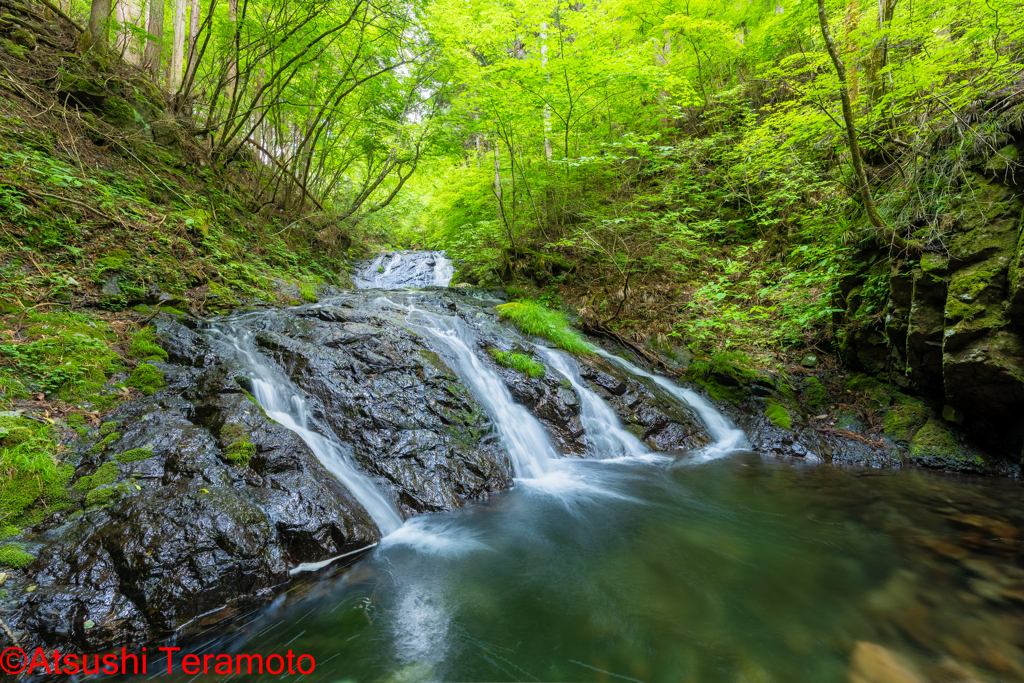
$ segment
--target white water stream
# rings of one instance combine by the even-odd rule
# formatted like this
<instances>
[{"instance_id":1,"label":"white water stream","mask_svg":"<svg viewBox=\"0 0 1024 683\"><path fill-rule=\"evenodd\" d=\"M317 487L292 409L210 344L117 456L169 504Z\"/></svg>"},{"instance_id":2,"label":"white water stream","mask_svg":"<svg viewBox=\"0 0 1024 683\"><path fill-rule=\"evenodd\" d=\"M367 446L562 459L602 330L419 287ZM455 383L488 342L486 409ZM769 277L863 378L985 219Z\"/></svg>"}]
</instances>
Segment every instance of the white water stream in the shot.
<instances>
[{"instance_id":1,"label":"white water stream","mask_svg":"<svg viewBox=\"0 0 1024 683\"><path fill-rule=\"evenodd\" d=\"M310 429L307 403L292 382L264 360L255 349L252 341L253 333L222 326L216 328L222 341L234 348L236 357L251 376L254 396L270 418L297 434L309 447L324 467L338 478L369 514L384 536L402 527L403 520L395 507L367 475L359 470L349 447L333 438L329 438Z\"/></svg>"}]
</instances>

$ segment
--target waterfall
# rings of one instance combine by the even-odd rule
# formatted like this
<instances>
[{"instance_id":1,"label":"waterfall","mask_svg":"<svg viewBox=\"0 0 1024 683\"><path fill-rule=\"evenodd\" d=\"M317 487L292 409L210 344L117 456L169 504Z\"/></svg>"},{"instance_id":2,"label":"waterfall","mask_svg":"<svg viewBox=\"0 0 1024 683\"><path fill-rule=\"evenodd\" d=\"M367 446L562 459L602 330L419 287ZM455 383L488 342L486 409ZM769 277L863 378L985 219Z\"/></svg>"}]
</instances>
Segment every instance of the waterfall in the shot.
<instances>
[{"instance_id":1,"label":"waterfall","mask_svg":"<svg viewBox=\"0 0 1024 683\"><path fill-rule=\"evenodd\" d=\"M449 284L454 274L454 267L451 261L446 257L445 252L436 252L436 264L434 268L434 279L433 284L437 286L447 287Z\"/></svg>"},{"instance_id":2,"label":"waterfall","mask_svg":"<svg viewBox=\"0 0 1024 683\"><path fill-rule=\"evenodd\" d=\"M538 350L555 370L570 382L580 401L580 419L585 431L585 437L599 458L608 458L644 455L650 451L638 439L621 427L618 417L606 402L583 384L574 361L565 353L548 348L537 346Z\"/></svg>"},{"instance_id":3,"label":"waterfall","mask_svg":"<svg viewBox=\"0 0 1024 683\"><path fill-rule=\"evenodd\" d=\"M495 424L500 440L512 461L515 477L520 478L539 478L550 471L552 462L558 455L539 421L523 406L516 403L501 378L474 354L475 335L458 316L444 316L413 308L409 312L406 320L425 332L447 350L454 359L456 371L473 392ZM389 301L392 306L400 307Z\"/></svg>"},{"instance_id":4,"label":"waterfall","mask_svg":"<svg viewBox=\"0 0 1024 683\"><path fill-rule=\"evenodd\" d=\"M620 366L633 374L649 378L670 395L693 408L707 427L715 442L703 449L701 455L703 460L711 460L737 450L748 448L746 436L743 431L735 427L705 399L694 391L680 387L666 378L646 372L622 358L595 347L594 352Z\"/></svg>"},{"instance_id":5,"label":"waterfall","mask_svg":"<svg viewBox=\"0 0 1024 683\"><path fill-rule=\"evenodd\" d=\"M307 445L327 470L337 477L369 514L384 536L402 527L403 520L395 507L369 477L358 469L349 446L310 430L307 403L296 386L286 377L264 360L256 350L252 342L253 332L241 332L228 326L218 325L213 328L235 352L235 356L251 377L254 397L270 418L297 434Z\"/></svg>"}]
</instances>

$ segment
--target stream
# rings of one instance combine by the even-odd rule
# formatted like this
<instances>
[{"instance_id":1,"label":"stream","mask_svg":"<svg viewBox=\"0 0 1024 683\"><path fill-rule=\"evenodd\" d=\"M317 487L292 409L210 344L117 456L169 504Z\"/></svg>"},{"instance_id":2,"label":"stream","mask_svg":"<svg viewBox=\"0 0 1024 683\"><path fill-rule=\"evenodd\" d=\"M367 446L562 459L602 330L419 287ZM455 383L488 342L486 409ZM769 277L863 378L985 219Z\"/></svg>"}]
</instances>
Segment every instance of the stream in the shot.
<instances>
[{"instance_id":1,"label":"stream","mask_svg":"<svg viewBox=\"0 0 1024 683\"><path fill-rule=\"evenodd\" d=\"M255 396L270 417L296 433L361 503L384 534L379 544L353 567L317 563L269 606L214 627L191 652L299 652L314 655L317 672L308 681L652 681L817 683L848 680L849 672L871 664L875 643L904 662L915 678L850 679L869 681L1024 681L1024 576L1017 530L1024 519L1018 481L949 476L921 470L862 470L766 456L748 450L746 436L704 398L605 350L597 353L700 417L714 442L695 451L654 453L623 426L604 400L583 380L575 359L532 339L537 355L573 389L591 457L564 457L532 413L515 401L502 379L480 358L476 330L458 315L444 315L386 291L448 283L452 267L442 253L392 252L364 264L355 281L363 288L380 289L380 306L430 342L486 411L515 476L514 487L451 512L424 514L405 519L328 428L315 429L305 412L302 392L261 357L245 331L227 322L215 323L206 334L228 348L253 381Z\"/></svg>"}]
</instances>

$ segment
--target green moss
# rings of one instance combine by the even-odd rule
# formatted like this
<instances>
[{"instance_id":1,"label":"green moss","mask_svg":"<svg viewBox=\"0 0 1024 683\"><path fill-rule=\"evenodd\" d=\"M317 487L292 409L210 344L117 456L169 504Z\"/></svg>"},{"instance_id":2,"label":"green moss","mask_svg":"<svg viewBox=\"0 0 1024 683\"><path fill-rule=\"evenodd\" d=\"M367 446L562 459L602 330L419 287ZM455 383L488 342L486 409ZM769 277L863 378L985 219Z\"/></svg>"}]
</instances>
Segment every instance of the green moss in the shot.
<instances>
[{"instance_id":1,"label":"green moss","mask_svg":"<svg viewBox=\"0 0 1024 683\"><path fill-rule=\"evenodd\" d=\"M686 377L694 381L704 381L710 378L710 376L713 371L713 366L710 362L704 361L693 361L686 370Z\"/></svg>"},{"instance_id":2,"label":"green moss","mask_svg":"<svg viewBox=\"0 0 1024 683\"><path fill-rule=\"evenodd\" d=\"M26 552L18 544L7 544L0 547L0 566L16 569L21 569L26 567L32 563L35 558Z\"/></svg>"},{"instance_id":3,"label":"green moss","mask_svg":"<svg viewBox=\"0 0 1024 683\"><path fill-rule=\"evenodd\" d=\"M98 442L88 451L89 455L95 456L100 454L106 450L109 446L120 438L120 433L112 432L105 436L102 440Z\"/></svg>"},{"instance_id":4,"label":"green moss","mask_svg":"<svg viewBox=\"0 0 1024 683\"><path fill-rule=\"evenodd\" d=\"M173 315L179 315L183 316L188 314L174 307L170 306L161 306L159 311Z\"/></svg>"},{"instance_id":5,"label":"green moss","mask_svg":"<svg viewBox=\"0 0 1024 683\"><path fill-rule=\"evenodd\" d=\"M156 344L156 339L151 330L147 328L142 330L135 335L129 348L129 355L135 358L150 360L168 361L168 356L167 352Z\"/></svg>"},{"instance_id":6,"label":"green moss","mask_svg":"<svg viewBox=\"0 0 1024 683\"><path fill-rule=\"evenodd\" d=\"M545 366L537 362L527 355L508 352L502 352L496 349L492 348L488 351L498 364L507 367L523 372L533 378L545 376Z\"/></svg>"},{"instance_id":7,"label":"green moss","mask_svg":"<svg viewBox=\"0 0 1024 683\"><path fill-rule=\"evenodd\" d=\"M152 308L146 305L141 304L131 307L131 311L145 315L152 313Z\"/></svg>"},{"instance_id":8,"label":"green moss","mask_svg":"<svg viewBox=\"0 0 1024 683\"><path fill-rule=\"evenodd\" d=\"M95 474L81 477L76 484L76 488L80 491L86 491L110 484L116 481L120 470L119 465L115 462L107 462L100 466Z\"/></svg>"},{"instance_id":9,"label":"green moss","mask_svg":"<svg viewBox=\"0 0 1024 683\"><path fill-rule=\"evenodd\" d=\"M225 454L228 460L242 467L248 466L249 462L256 451L255 446L246 440L241 440L233 443L226 449Z\"/></svg>"},{"instance_id":10,"label":"green moss","mask_svg":"<svg viewBox=\"0 0 1024 683\"><path fill-rule=\"evenodd\" d=\"M774 424L783 429L788 430L792 430L792 417L786 407L775 401L769 399L769 404L765 412L766 417Z\"/></svg>"},{"instance_id":11,"label":"green moss","mask_svg":"<svg viewBox=\"0 0 1024 683\"><path fill-rule=\"evenodd\" d=\"M803 383L802 400L807 410L814 414L828 408L831 404L831 398L827 389L815 377L806 377Z\"/></svg>"},{"instance_id":12,"label":"green moss","mask_svg":"<svg viewBox=\"0 0 1024 683\"><path fill-rule=\"evenodd\" d=\"M154 456L154 452L148 448L137 448L126 451L115 456L115 460L120 463L126 463L139 461L148 459Z\"/></svg>"},{"instance_id":13,"label":"green moss","mask_svg":"<svg viewBox=\"0 0 1024 683\"><path fill-rule=\"evenodd\" d=\"M43 510L54 511L63 508L68 502L67 483L73 474L73 467L57 461L55 451L56 445L49 439L49 426L39 425L31 438L14 446L0 448L0 519L6 525L29 526L40 518Z\"/></svg>"},{"instance_id":14,"label":"green moss","mask_svg":"<svg viewBox=\"0 0 1024 683\"><path fill-rule=\"evenodd\" d=\"M133 372L127 382L125 382L126 386L135 387L139 389L146 395L151 395L160 389L166 386L164 370L163 371L148 363L141 363Z\"/></svg>"},{"instance_id":15,"label":"green moss","mask_svg":"<svg viewBox=\"0 0 1024 683\"><path fill-rule=\"evenodd\" d=\"M11 429L0 427L0 446L11 447L28 441L33 438L34 433L29 427L15 427Z\"/></svg>"},{"instance_id":16,"label":"green moss","mask_svg":"<svg viewBox=\"0 0 1024 683\"><path fill-rule=\"evenodd\" d=\"M986 469L986 464L980 455L961 444L956 435L939 419L933 417L915 434L910 447L910 459L923 466L959 470L977 471Z\"/></svg>"},{"instance_id":17,"label":"green moss","mask_svg":"<svg viewBox=\"0 0 1024 683\"><path fill-rule=\"evenodd\" d=\"M131 492L126 484L121 484L116 486L99 488L93 490L88 493L85 500L85 507L90 508L107 504L113 500Z\"/></svg>"},{"instance_id":18,"label":"green moss","mask_svg":"<svg viewBox=\"0 0 1024 683\"><path fill-rule=\"evenodd\" d=\"M862 395L872 409L887 408L892 402L892 388L869 376L862 374L855 374L847 381L845 388L848 392Z\"/></svg>"},{"instance_id":19,"label":"green moss","mask_svg":"<svg viewBox=\"0 0 1024 683\"><path fill-rule=\"evenodd\" d=\"M898 405L886 412L883 421L884 434L897 443L909 444L931 416L932 411L924 406L908 405Z\"/></svg>"},{"instance_id":20,"label":"green moss","mask_svg":"<svg viewBox=\"0 0 1024 683\"><path fill-rule=\"evenodd\" d=\"M541 304L530 300L521 300L496 306L499 315L512 321L519 329L528 334L540 336L551 341L559 347L573 353L591 353L592 347L580 334L570 327L563 314L545 307Z\"/></svg>"},{"instance_id":21,"label":"green moss","mask_svg":"<svg viewBox=\"0 0 1024 683\"><path fill-rule=\"evenodd\" d=\"M317 298L316 289L313 285L305 284L300 285L300 295L303 300L310 303L316 303L318 299Z\"/></svg>"},{"instance_id":22,"label":"green moss","mask_svg":"<svg viewBox=\"0 0 1024 683\"><path fill-rule=\"evenodd\" d=\"M100 425L99 432L100 436L106 436L112 433L116 428L118 423L114 421L110 421L104 423Z\"/></svg>"},{"instance_id":23,"label":"green moss","mask_svg":"<svg viewBox=\"0 0 1024 683\"><path fill-rule=\"evenodd\" d=\"M10 524L3 524L0 528L0 538L7 538L21 533L22 529L14 525Z\"/></svg>"}]
</instances>

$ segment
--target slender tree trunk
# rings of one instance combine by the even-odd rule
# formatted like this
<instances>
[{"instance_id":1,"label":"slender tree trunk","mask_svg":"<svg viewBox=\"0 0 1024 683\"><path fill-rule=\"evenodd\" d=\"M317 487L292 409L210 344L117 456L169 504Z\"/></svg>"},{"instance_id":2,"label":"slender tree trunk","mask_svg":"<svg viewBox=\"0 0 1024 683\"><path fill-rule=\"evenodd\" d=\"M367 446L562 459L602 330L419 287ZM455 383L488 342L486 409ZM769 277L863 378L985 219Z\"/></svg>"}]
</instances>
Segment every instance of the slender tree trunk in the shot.
<instances>
[{"instance_id":1,"label":"slender tree trunk","mask_svg":"<svg viewBox=\"0 0 1024 683\"><path fill-rule=\"evenodd\" d=\"M124 25L141 27L143 8L140 0L120 0L116 3L115 10L118 22ZM130 29L124 29L118 35L117 47L127 62L137 66L142 58L134 35Z\"/></svg>"},{"instance_id":2,"label":"slender tree trunk","mask_svg":"<svg viewBox=\"0 0 1024 683\"><path fill-rule=\"evenodd\" d=\"M237 49L235 49L229 63L227 76L228 82L229 92L233 95L235 91L235 82L237 74ZM233 44L237 48L238 42L237 20L238 4L238 0L229 0L229 19L234 27L233 32Z\"/></svg>"},{"instance_id":3,"label":"slender tree trunk","mask_svg":"<svg viewBox=\"0 0 1024 683\"><path fill-rule=\"evenodd\" d=\"M876 228L887 229L886 225L877 212L868 183L860 152L851 102L847 84L845 67L837 50L830 32L824 0L817 0L819 19L824 40L838 76L843 115L847 131L848 142L857 182L870 223Z\"/></svg>"},{"instance_id":4,"label":"slender tree trunk","mask_svg":"<svg viewBox=\"0 0 1024 683\"><path fill-rule=\"evenodd\" d=\"M188 84L194 77L194 73L198 64L198 41L201 22L201 4L200 0L191 0L189 12L189 31L187 43L188 47L185 76L183 83Z\"/></svg>"},{"instance_id":5,"label":"slender tree trunk","mask_svg":"<svg viewBox=\"0 0 1024 683\"><path fill-rule=\"evenodd\" d=\"M170 61L167 86L170 91L176 91L182 82L186 33L185 26L187 0L173 0L172 7L172 44L170 52Z\"/></svg>"},{"instance_id":6,"label":"slender tree trunk","mask_svg":"<svg viewBox=\"0 0 1024 683\"><path fill-rule=\"evenodd\" d=\"M551 108L549 103L545 102L543 109L544 143L544 151L545 157L548 162L552 161L553 155L553 148L551 138ZM548 26L546 21L541 23L540 44L540 49L542 68L545 74L545 81L550 82L550 76L547 71L548 52L547 39L547 34Z\"/></svg>"},{"instance_id":7,"label":"slender tree trunk","mask_svg":"<svg viewBox=\"0 0 1024 683\"><path fill-rule=\"evenodd\" d=\"M112 9L111 4L111 0L92 0L90 11L90 15L88 28L92 41L92 46L97 52L106 53L108 49L108 22Z\"/></svg>"},{"instance_id":8,"label":"slender tree trunk","mask_svg":"<svg viewBox=\"0 0 1024 683\"><path fill-rule=\"evenodd\" d=\"M859 63L857 33L859 29L860 17L859 0L848 0L844 23L846 66L848 70L850 98L852 103L856 105L859 95Z\"/></svg>"},{"instance_id":9,"label":"slender tree trunk","mask_svg":"<svg viewBox=\"0 0 1024 683\"><path fill-rule=\"evenodd\" d=\"M145 54L144 67L158 80L162 66L164 23L164 0L150 0L147 30L149 34Z\"/></svg>"}]
</instances>

